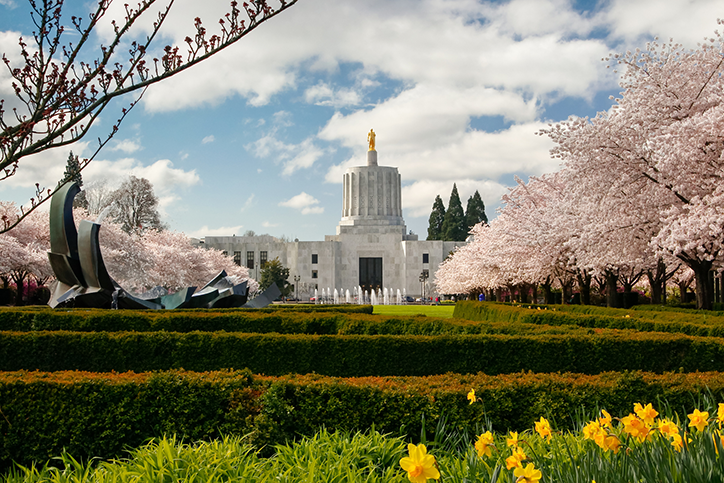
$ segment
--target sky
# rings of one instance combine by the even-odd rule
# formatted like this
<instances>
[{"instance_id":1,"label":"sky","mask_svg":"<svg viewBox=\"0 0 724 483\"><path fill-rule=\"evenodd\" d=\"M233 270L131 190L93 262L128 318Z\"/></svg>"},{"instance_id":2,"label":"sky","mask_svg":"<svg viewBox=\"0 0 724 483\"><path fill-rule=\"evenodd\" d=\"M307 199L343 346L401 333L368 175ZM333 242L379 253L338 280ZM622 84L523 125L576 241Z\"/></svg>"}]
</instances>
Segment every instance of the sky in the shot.
<instances>
[{"instance_id":1,"label":"sky","mask_svg":"<svg viewBox=\"0 0 724 483\"><path fill-rule=\"evenodd\" d=\"M322 240L335 232L342 210L342 177L346 167L366 165L367 133L375 129L379 164L400 169L404 215L407 228L425 240L430 212L436 195L440 195L447 207L454 182L464 203L478 189L491 219L495 217L501 197L516 180L558 170L558 161L550 157L551 141L536 133L550 123L608 110L619 91L617 74L603 59L613 53L642 48L657 37L694 48L717 30L717 17L724 18L721 0L615 0L607 1L527 0L497 1L457 0L300 0L296 5L265 23L237 43L203 63L150 88L121 125L119 132L82 173L86 185L118 186L128 175L147 178L153 183L163 221L172 229L191 236L240 235L247 231L306 241ZM0 199L27 205L37 183L52 188L63 175L69 150L87 157L134 97L128 96L109 105L83 141L22 159L17 175L0 182ZM229 1L176 0L156 48L179 43L193 32L193 18L200 17L212 32L229 6ZM28 0L0 0L0 51L19 66L18 37L30 38L33 31ZM116 1L93 41L99 46L110 39L110 19L121 12L124 2ZM11 106L13 94L8 72L0 67L0 97ZM88 15L95 2L68 0L67 13ZM62 37L72 43L73 32Z\"/></svg>"}]
</instances>

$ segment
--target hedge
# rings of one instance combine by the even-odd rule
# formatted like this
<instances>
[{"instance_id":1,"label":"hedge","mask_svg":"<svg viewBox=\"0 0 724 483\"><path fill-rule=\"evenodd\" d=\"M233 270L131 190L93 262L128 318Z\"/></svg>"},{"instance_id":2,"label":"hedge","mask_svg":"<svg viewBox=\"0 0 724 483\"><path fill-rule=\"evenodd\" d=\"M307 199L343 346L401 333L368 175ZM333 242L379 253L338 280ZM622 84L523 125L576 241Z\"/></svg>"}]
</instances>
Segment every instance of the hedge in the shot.
<instances>
[{"instance_id":1,"label":"hedge","mask_svg":"<svg viewBox=\"0 0 724 483\"><path fill-rule=\"evenodd\" d=\"M332 429L365 430L374 426L378 431L404 435L414 442L424 422L430 438L441 416L447 418L447 427L467 432L478 431L488 420L496 431L529 429L540 416L548 417L558 429L571 428L571 415L583 411L593 414L601 407L616 415L629 413L634 402L653 403L661 412L665 401L683 417L695 407L706 409L700 395L709 393L715 402L724 401L724 375L717 373L678 374L606 373L594 377L577 374L517 374L502 376L445 374L440 376L339 379L316 375L276 377L251 376L247 371L195 373L173 371L164 373L120 374L11 372L0 375L0 464L42 462L66 449L77 458L123 456L125 448L138 446L148 438L176 434L190 441L216 438L224 434L251 434L250 440L260 445L285 442L301 435L312 435L322 426ZM480 401L470 406L465 395L473 387Z\"/></svg>"},{"instance_id":2,"label":"hedge","mask_svg":"<svg viewBox=\"0 0 724 483\"><path fill-rule=\"evenodd\" d=\"M422 315L374 315L363 313L304 313L280 310L264 312L240 311L204 311L200 312L180 311L172 313L157 312L79 310L59 311L50 309L33 311L17 310L0 310L0 330L11 331L50 331L59 330L89 332L96 331L136 331L143 332L166 331L172 332L217 331L255 333L373 335L377 334L404 335L478 334L491 333L519 334L540 333L580 333L580 328L569 326L564 329L536 324L510 324L506 322L474 322L463 319L439 318Z\"/></svg>"},{"instance_id":3,"label":"hedge","mask_svg":"<svg viewBox=\"0 0 724 483\"><path fill-rule=\"evenodd\" d=\"M724 318L705 314L695 314L635 311L620 309L612 309L589 306L548 306L542 311L539 306L525 305L510 305L487 302L462 301L457 303L453 316L473 321L498 321L553 325L569 325L581 327L619 329L627 329L650 332L666 332L700 336L724 337Z\"/></svg>"},{"instance_id":4,"label":"hedge","mask_svg":"<svg viewBox=\"0 0 724 483\"><path fill-rule=\"evenodd\" d=\"M655 372L676 371L724 371L724 340L672 334L642 333L594 330L592 335L455 335L429 336L299 335L190 332L186 333L164 332L0 332L0 370L80 370L97 372L183 369L201 371L246 367L256 373L279 375L290 373L315 373L341 377L394 375L419 376L450 372L500 374L529 370L536 372L565 371L592 374L608 371L643 370Z\"/></svg>"}]
</instances>

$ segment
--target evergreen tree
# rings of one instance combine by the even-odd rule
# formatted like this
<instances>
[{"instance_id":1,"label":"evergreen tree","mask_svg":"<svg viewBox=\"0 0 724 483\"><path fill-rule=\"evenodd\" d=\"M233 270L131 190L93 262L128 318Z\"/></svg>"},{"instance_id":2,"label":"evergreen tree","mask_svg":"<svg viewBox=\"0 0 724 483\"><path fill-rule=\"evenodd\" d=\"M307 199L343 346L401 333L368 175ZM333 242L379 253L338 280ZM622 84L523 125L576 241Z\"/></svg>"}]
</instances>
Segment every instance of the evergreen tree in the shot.
<instances>
[{"instance_id":1,"label":"evergreen tree","mask_svg":"<svg viewBox=\"0 0 724 483\"><path fill-rule=\"evenodd\" d=\"M65 172L63 177L58 184L59 186L67 182L76 182L82 190L83 183L80 164L78 156L71 151L68 158ZM74 199L73 206L77 208L79 207L87 209L88 207L88 203L85 195L85 191L81 191Z\"/></svg>"},{"instance_id":2,"label":"evergreen tree","mask_svg":"<svg viewBox=\"0 0 724 483\"><path fill-rule=\"evenodd\" d=\"M468 198L465 216L468 233L474 225L475 225L481 222L488 223L487 217L485 213L485 206L477 189L472 197Z\"/></svg>"},{"instance_id":3,"label":"evergreen tree","mask_svg":"<svg viewBox=\"0 0 724 483\"><path fill-rule=\"evenodd\" d=\"M261 269L260 291L264 291L274 282L280 290L282 296L287 297L292 291L292 285L288 283L289 269L283 266L278 257L267 262L264 268Z\"/></svg>"},{"instance_id":4,"label":"evergreen tree","mask_svg":"<svg viewBox=\"0 0 724 483\"><path fill-rule=\"evenodd\" d=\"M442 240L449 241L464 241L467 237L467 233L465 216L456 185L455 183L451 193L447 211L445 214L442 229Z\"/></svg>"},{"instance_id":5,"label":"evergreen tree","mask_svg":"<svg viewBox=\"0 0 724 483\"><path fill-rule=\"evenodd\" d=\"M428 229L427 240L442 240L442 231L443 223L446 211L441 197L437 195L434 201L431 214L429 218L429 225Z\"/></svg>"}]
</instances>

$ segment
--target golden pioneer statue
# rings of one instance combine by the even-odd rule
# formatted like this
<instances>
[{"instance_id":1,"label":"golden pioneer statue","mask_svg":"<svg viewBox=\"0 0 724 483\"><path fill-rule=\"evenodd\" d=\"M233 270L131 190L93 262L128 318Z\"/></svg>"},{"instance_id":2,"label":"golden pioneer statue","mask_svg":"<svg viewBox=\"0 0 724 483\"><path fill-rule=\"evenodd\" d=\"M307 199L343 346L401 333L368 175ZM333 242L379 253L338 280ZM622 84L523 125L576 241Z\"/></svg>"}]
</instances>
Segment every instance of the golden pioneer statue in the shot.
<instances>
[{"instance_id":1,"label":"golden pioneer statue","mask_svg":"<svg viewBox=\"0 0 724 483\"><path fill-rule=\"evenodd\" d=\"M368 134L369 151L375 151L375 141L376 135L372 128Z\"/></svg>"}]
</instances>

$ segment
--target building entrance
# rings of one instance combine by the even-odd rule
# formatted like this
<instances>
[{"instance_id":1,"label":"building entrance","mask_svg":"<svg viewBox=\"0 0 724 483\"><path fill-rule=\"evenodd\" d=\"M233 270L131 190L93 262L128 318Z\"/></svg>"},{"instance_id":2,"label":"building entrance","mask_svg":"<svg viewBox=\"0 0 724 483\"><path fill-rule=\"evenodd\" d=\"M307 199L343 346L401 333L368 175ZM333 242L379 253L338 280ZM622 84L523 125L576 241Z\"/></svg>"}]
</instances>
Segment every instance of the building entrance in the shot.
<instances>
[{"instance_id":1,"label":"building entrance","mask_svg":"<svg viewBox=\"0 0 724 483\"><path fill-rule=\"evenodd\" d=\"M373 289L376 290L382 288L383 280L383 260L380 256L379 258L359 258L359 284L362 290L367 290L368 292Z\"/></svg>"}]
</instances>

